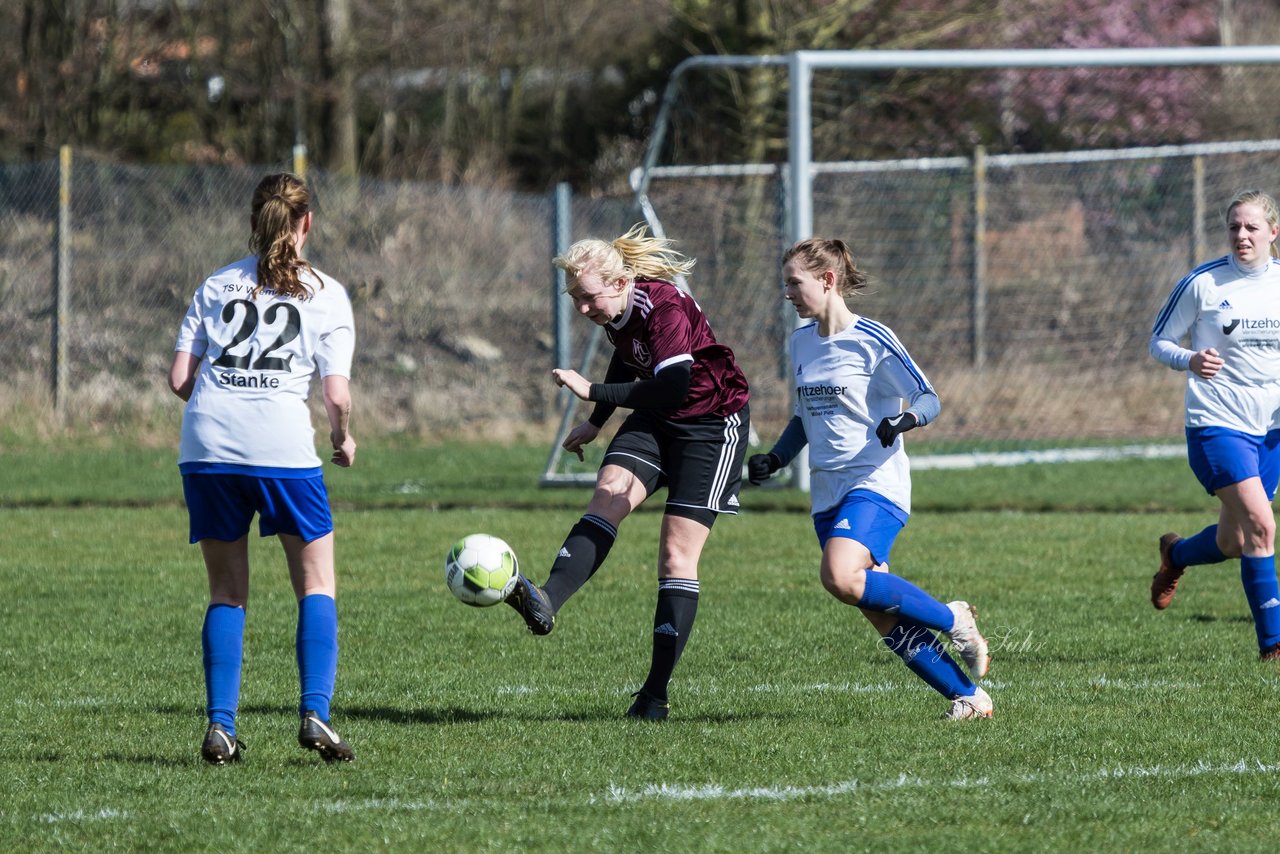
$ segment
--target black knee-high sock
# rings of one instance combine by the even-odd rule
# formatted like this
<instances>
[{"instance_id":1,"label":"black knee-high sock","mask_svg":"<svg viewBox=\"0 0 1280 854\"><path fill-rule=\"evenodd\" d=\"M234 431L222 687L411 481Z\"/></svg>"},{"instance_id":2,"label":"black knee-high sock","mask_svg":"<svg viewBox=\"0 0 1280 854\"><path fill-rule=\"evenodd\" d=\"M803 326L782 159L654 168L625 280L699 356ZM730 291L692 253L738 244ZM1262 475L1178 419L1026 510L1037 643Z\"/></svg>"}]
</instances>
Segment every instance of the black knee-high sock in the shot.
<instances>
[{"instance_id":1,"label":"black knee-high sock","mask_svg":"<svg viewBox=\"0 0 1280 854\"><path fill-rule=\"evenodd\" d=\"M553 564L548 578L543 588L554 610L558 610L597 570L606 558L617 536L617 530L606 520L591 513L582 517L571 530Z\"/></svg>"},{"instance_id":2,"label":"black knee-high sock","mask_svg":"<svg viewBox=\"0 0 1280 854\"><path fill-rule=\"evenodd\" d=\"M667 701L667 687L674 669L682 653L692 629L696 615L699 593L699 582L695 579L668 579L659 582L658 597L655 612L651 668L642 689L647 694L663 702Z\"/></svg>"}]
</instances>

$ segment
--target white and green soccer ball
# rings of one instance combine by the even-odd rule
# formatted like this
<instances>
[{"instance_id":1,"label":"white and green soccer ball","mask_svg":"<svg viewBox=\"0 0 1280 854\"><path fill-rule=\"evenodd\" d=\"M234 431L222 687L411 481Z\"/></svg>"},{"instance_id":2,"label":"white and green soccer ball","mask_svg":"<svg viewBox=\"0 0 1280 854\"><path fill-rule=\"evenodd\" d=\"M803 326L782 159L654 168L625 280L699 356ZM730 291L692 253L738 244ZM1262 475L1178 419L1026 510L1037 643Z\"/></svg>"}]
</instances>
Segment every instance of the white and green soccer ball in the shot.
<instances>
[{"instance_id":1,"label":"white and green soccer ball","mask_svg":"<svg viewBox=\"0 0 1280 854\"><path fill-rule=\"evenodd\" d=\"M502 539L488 534L476 533L465 537L455 543L445 558L445 576L447 585L455 597L466 604L478 607L491 606L505 600L517 583L518 561L512 548Z\"/></svg>"}]
</instances>

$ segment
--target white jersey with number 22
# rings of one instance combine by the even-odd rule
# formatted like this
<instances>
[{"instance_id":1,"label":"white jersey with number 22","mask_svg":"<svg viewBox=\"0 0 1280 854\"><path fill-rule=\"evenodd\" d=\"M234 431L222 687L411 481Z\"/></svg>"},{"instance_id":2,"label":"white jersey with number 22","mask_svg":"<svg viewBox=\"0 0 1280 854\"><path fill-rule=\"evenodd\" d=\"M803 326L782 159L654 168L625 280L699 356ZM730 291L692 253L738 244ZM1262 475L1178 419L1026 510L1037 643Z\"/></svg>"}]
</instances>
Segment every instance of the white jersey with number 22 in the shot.
<instances>
[{"instance_id":1,"label":"white jersey with number 22","mask_svg":"<svg viewBox=\"0 0 1280 854\"><path fill-rule=\"evenodd\" d=\"M266 288L254 298L250 297L257 284L256 257L250 256L213 273L197 290L177 336L176 350L199 357L201 362L183 418L179 463L220 463L252 469L312 469L320 466L307 399L313 374L350 376L355 339L352 310L347 292L339 282L324 274L303 272L302 281L311 289L311 296L289 297Z\"/></svg>"}]
</instances>

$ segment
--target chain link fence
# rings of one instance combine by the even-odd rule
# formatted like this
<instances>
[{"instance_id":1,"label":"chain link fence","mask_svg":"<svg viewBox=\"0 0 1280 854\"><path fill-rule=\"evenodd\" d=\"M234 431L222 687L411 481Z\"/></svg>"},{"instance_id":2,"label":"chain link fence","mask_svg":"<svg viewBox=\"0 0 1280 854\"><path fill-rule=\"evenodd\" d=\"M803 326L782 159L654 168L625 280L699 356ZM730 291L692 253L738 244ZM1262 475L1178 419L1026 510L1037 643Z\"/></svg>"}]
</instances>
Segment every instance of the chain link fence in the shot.
<instances>
[{"instance_id":1,"label":"chain link fence","mask_svg":"<svg viewBox=\"0 0 1280 854\"><path fill-rule=\"evenodd\" d=\"M845 239L872 283L852 301L853 309L892 327L939 390L944 415L912 444L975 449L1141 439L1177 439L1182 432L1182 376L1159 365L1147 354L1151 324L1174 284L1196 264L1227 253L1224 208L1235 191L1257 186L1276 194L1275 176L1280 175L1280 140L1106 151L815 164L812 229L817 236ZM778 258L787 245L785 167L754 175L718 174L715 167L655 169L648 197L659 221L699 262L691 287L742 360L753 385L752 416L761 435L772 437L790 415L791 386L784 347L796 315L781 299Z\"/></svg>"},{"instance_id":2,"label":"chain link fence","mask_svg":"<svg viewBox=\"0 0 1280 854\"><path fill-rule=\"evenodd\" d=\"M992 157L980 182L970 158L832 167L814 179L814 233L846 239L873 282L854 308L893 327L939 389L945 414L918 439L922 443L962 442L970 447L1015 442L1177 438L1181 423L1181 378L1146 355L1151 321L1176 280L1195 263L1226 252L1221 208L1236 190L1280 174L1280 143L1222 144L1217 148ZM558 423L560 398L548 375L553 356L552 196L418 183L352 180L312 171L316 223L307 258L349 287L359 334L354 382L358 422L367 430L501 439L550 436ZM209 272L248 253L250 193L262 175L283 166L251 168L126 166L77 156L71 171L65 406L73 422L101 426L173 418L179 408L165 384L177 326L197 285ZM777 175L654 180L649 196L665 230L698 264L688 282L722 339L736 350L753 386L752 414L761 435L772 437L790 415L790 386L784 346L795 317L781 299L777 263L784 244L784 198ZM57 162L0 167L0 396L11 419L50 412L59 184ZM617 235L638 219L631 197L573 200L571 237ZM574 319L570 352L580 355L594 327ZM976 193L986 196L982 229L974 219ZM974 288L978 246L982 253L982 290ZM588 374L603 375L603 352Z\"/></svg>"},{"instance_id":3,"label":"chain link fence","mask_svg":"<svg viewBox=\"0 0 1280 854\"><path fill-rule=\"evenodd\" d=\"M551 196L420 183L353 180L313 171L308 176L317 220L306 250L309 262L345 283L353 299L358 335L354 382L358 421L368 429L415 434L482 434L496 438L545 433L556 417L557 394L549 378L553 352ZM260 177L285 165L254 168L129 166L75 157L71 171L67 314L62 318L66 387L60 390L70 419L102 425L140 420L180 407L167 390L166 377L178 325L197 286L211 271L248 254L250 196ZM6 407L13 416L48 410L53 393L59 167L57 163L0 167L0 362ZM618 233L631 222L629 198L576 202L574 223L581 232ZM572 325L575 353L589 332Z\"/></svg>"}]
</instances>

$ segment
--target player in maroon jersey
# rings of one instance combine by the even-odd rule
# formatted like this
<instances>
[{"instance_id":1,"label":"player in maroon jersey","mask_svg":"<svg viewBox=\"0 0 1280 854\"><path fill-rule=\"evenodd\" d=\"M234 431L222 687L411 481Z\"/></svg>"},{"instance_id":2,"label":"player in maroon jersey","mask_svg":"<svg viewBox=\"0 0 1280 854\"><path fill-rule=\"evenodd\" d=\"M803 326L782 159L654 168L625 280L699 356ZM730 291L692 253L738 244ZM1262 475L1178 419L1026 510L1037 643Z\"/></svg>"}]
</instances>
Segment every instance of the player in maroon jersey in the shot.
<instances>
[{"instance_id":1,"label":"player in maroon jersey","mask_svg":"<svg viewBox=\"0 0 1280 854\"><path fill-rule=\"evenodd\" d=\"M567 273L568 291L578 314L603 327L615 349L603 383L592 383L571 369L553 369L554 381L595 406L589 418L569 431L562 447L583 459L582 447L594 440L617 406L632 409L606 450L589 508L569 533L543 587L521 575L508 603L520 612L532 632L543 636L554 629L556 611L599 569L613 544L621 521L663 485L668 491L659 543L657 600L650 671L627 714L640 719L664 720L668 714L667 685L693 626L699 594L698 560L717 514L736 514L741 471L749 432L748 384L729 347L718 343L698 303L669 280L688 273L695 262L670 248L670 240L648 236L641 224L614 240L582 239L553 262Z\"/></svg>"}]
</instances>

